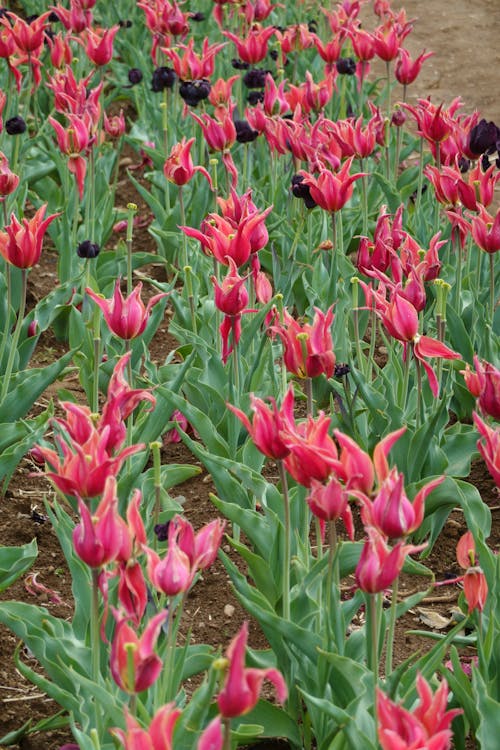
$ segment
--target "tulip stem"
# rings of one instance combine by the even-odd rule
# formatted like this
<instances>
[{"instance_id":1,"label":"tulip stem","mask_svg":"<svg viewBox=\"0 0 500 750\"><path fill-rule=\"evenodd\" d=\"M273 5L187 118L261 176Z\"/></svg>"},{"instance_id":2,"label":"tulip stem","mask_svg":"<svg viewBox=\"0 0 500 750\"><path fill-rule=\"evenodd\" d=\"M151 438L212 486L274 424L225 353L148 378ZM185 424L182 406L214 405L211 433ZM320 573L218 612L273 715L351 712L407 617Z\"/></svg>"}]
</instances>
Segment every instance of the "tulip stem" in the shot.
<instances>
[{"instance_id":1,"label":"tulip stem","mask_svg":"<svg viewBox=\"0 0 500 750\"><path fill-rule=\"evenodd\" d=\"M93 315L93 346L94 350L93 375L91 401L91 409L93 413L97 413L99 408L99 368L101 352L100 351L101 340L100 333L100 323L101 321L100 310L96 305ZM87 264L90 262L87 259Z\"/></svg>"},{"instance_id":2,"label":"tulip stem","mask_svg":"<svg viewBox=\"0 0 500 750\"><path fill-rule=\"evenodd\" d=\"M160 454L161 444L159 441L154 441L150 444L153 460L154 482L154 493L155 499L153 513L153 529L158 525L161 506L161 452ZM156 552L158 541L157 534L155 532L153 545Z\"/></svg>"},{"instance_id":3,"label":"tulip stem","mask_svg":"<svg viewBox=\"0 0 500 750\"><path fill-rule=\"evenodd\" d=\"M387 116L390 122L391 116L391 90L390 61L386 61L386 66L387 88Z\"/></svg>"},{"instance_id":4,"label":"tulip stem","mask_svg":"<svg viewBox=\"0 0 500 750\"><path fill-rule=\"evenodd\" d=\"M341 239L340 237L341 233L337 225L336 212L332 211L331 214L332 220L333 247L331 255L331 267L330 271L331 279L331 303L337 303L337 281L338 269L337 256L340 251Z\"/></svg>"},{"instance_id":5,"label":"tulip stem","mask_svg":"<svg viewBox=\"0 0 500 750\"><path fill-rule=\"evenodd\" d=\"M495 294L494 271L494 263L495 253L489 253L490 277L489 281L490 291L490 320L492 328L493 328L494 315L495 311Z\"/></svg>"},{"instance_id":6,"label":"tulip stem","mask_svg":"<svg viewBox=\"0 0 500 750\"><path fill-rule=\"evenodd\" d=\"M231 750L231 735L230 737L231 732L230 725L231 721L230 718L224 717L222 722L223 728L223 743L222 750Z\"/></svg>"},{"instance_id":7,"label":"tulip stem","mask_svg":"<svg viewBox=\"0 0 500 750\"><path fill-rule=\"evenodd\" d=\"M369 631L368 636L369 654L368 665L374 676L374 684L377 685L378 681L378 646L379 638L378 617L379 605L378 601L379 597L378 593L367 594L366 611L366 620Z\"/></svg>"},{"instance_id":8,"label":"tulip stem","mask_svg":"<svg viewBox=\"0 0 500 750\"><path fill-rule=\"evenodd\" d=\"M97 568L92 568L92 580L91 603L91 643L92 665L92 678L94 683L98 683L100 671L100 645L99 600L99 572Z\"/></svg>"},{"instance_id":9,"label":"tulip stem","mask_svg":"<svg viewBox=\"0 0 500 750\"><path fill-rule=\"evenodd\" d=\"M166 653L164 667L164 679L160 695L162 701L168 702L173 699L172 692L172 681L175 664L175 644L176 630L174 626L176 618L174 612L173 601L173 597L169 597L167 627L167 638Z\"/></svg>"},{"instance_id":10,"label":"tulip stem","mask_svg":"<svg viewBox=\"0 0 500 750\"><path fill-rule=\"evenodd\" d=\"M290 523L290 511L288 487L286 472L283 461L280 458L277 462L280 477L284 511L284 540L283 569L282 584L283 582L282 597L283 619L290 620L290 573L291 543L290 536L291 532Z\"/></svg>"},{"instance_id":11,"label":"tulip stem","mask_svg":"<svg viewBox=\"0 0 500 750\"><path fill-rule=\"evenodd\" d=\"M3 362L7 340L10 340L11 320L12 290L11 264L4 260L3 262L6 284L7 301L6 302L6 320L4 333L0 349L0 369Z\"/></svg>"},{"instance_id":12,"label":"tulip stem","mask_svg":"<svg viewBox=\"0 0 500 750\"><path fill-rule=\"evenodd\" d=\"M416 357L414 357L415 361L417 378L417 400L416 423L416 429L420 428L421 422L422 395L422 377L420 360Z\"/></svg>"},{"instance_id":13,"label":"tulip stem","mask_svg":"<svg viewBox=\"0 0 500 750\"><path fill-rule=\"evenodd\" d=\"M184 199L183 192L183 186L181 185L178 192L181 223L182 226L185 226L186 222L185 213ZM181 232L182 237L182 241L183 265L185 268L188 264L188 255L187 236L185 232Z\"/></svg>"},{"instance_id":14,"label":"tulip stem","mask_svg":"<svg viewBox=\"0 0 500 750\"><path fill-rule=\"evenodd\" d=\"M400 406L402 411L404 412L406 406L408 390L410 370L410 353L407 348L405 352L404 365L404 372L403 383L400 402Z\"/></svg>"},{"instance_id":15,"label":"tulip stem","mask_svg":"<svg viewBox=\"0 0 500 750\"><path fill-rule=\"evenodd\" d=\"M452 227L451 234L451 246L452 254L455 260L456 266L456 272L454 302L457 313L461 316L462 302L461 294L462 282L462 266L463 262L462 251L458 237L458 230Z\"/></svg>"},{"instance_id":16,"label":"tulip stem","mask_svg":"<svg viewBox=\"0 0 500 750\"><path fill-rule=\"evenodd\" d=\"M399 575L393 583L392 588L391 604L389 616L389 622L386 645L386 659L385 674L386 680L392 673L393 655L393 651L396 621L397 617L397 603L399 584Z\"/></svg>"},{"instance_id":17,"label":"tulip stem","mask_svg":"<svg viewBox=\"0 0 500 750\"><path fill-rule=\"evenodd\" d=\"M367 174L364 173L364 159L360 157L360 168L363 175L361 179L362 199L362 232L363 236L366 236L368 232L368 185Z\"/></svg>"},{"instance_id":18,"label":"tulip stem","mask_svg":"<svg viewBox=\"0 0 500 750\"><path fill-rule=\"evenodd\" d=\"M334 623L335 637L335 644L337 652L342 656L344 649L344 634L342 631L342 623L340 593L340 577L339 560L340 544L338 538L336 524L336 520L329 520L328 525L329 546L328 555L328 565L326 583L326 616L325 631L328 635L328 639L330 642L332 622ZM336 602L332 606L332 594L334 590ZM328 650L330 650L330 643L328 643Z\"/></svg>"},{"instance_id":19,"label":"tulip stem","mask_svg":"<svg viewBox=\"0 0 500 750\"><path fill-rule=\"evenodd\" d=\"M420 207L422 195L423 183L423 160L424 140L422 136L420 140L419 155L419 167L417 189L417 193L415 205L415 217L418 218L420 213Z\"/></svg>"},{"instance_id":20,"label":"tulip stem","mask_svg":"<svg viewBox=\"0 0 500 750\"><path fill-rule=\"evenodd\" d=\"M132 293L133 282L132 259L133 235L134 215L137 210L137 205L133 203L128 203L127 206L128 211L127 222L126 247L127 249L127 297ZM185 236L183 232L183 236Z\"/></svg>"},{"instance_id":21,"label":"tulip stem","mask_svg":"<svg viewBox=\"0 0 500 750\"><path fill-rule=\"evenodd\" d=\"M370 343L368 356L366 366L367 364L366 378L368 383L371 383L372 377L377 331L377 319L375 298L373 300L371 311L371 322Z\"/></svg>"},{"instance_id":22,"label":"tulip stem","mask_svg":"<svg viewBox=\"0 0 500 750\"><path fill-rule=\"evenodd\" d=\"M0 403L3 403L7 395L13 368L23 321L26 304L27 290L27 279L28 269L22 267L21 272L21 297L17 320L14 332L10 342L9 355L2 383L2 387L0 399ZM9 334L8 326L5 332L5 339Z\"/></svg>"},{"instance_id":23,"label":"tulip stem","mask_svg":"<svg viewBox=\"0 0 500 750\"><path fill-rule=\"evenodd\" d=\"M305 389L307 401L307 415L313 417L314 417L314 406L312 386L312 377L305 377Z\"/></svg>"}]
</instances>

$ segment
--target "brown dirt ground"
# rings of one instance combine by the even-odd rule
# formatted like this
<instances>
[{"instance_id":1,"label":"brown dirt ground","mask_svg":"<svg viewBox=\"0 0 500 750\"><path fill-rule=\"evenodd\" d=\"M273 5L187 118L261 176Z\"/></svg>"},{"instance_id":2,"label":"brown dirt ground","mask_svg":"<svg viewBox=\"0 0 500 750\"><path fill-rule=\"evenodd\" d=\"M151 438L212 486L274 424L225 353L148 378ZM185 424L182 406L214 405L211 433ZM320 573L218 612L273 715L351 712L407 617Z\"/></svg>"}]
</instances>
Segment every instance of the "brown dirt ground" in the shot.
<instances>
[{"instance_id":1,"label":"brown dirt ground","mask_svg":"<svg viewBox=\"0 0 500 750\"><path fill-rule=\"evenodd\" d=\"M497 70L500 59L497 43L497 31L500 26L500 7L495 0L457 0L451 5L443 0L395 0L394 8L405 7L409 18L416 18L414 30L405 44L413 54L425 49L435 51L435 55L425 64L421 77L409 90L409 98L431 95L433 101L449 103L454 96L462 96L467 113L476 107L486 119L500 122L500 101L497 94ZM57 616L67 617L71 610L71 586L54 532L48 523L40 523L32 511L43 513L43 500L52 490L44 479L34 481L30 474L32 467L26 458L17 471L5 496L0 498L0 545L22 544L36 537L40 552L34 568L43 584L59 592L64 605L55 605L38 599ZM224 647L246 616L232 595L226 573L217 562L189 596L186 613L196 641ZM57 707L22 678L10 660L16 645L16 638L3 628L0 632L0 736L18 727L29 718L34 722L55 712ZM213 489L209 478L204 472L176 490L187 498L185 508L188 517L196 528L216 515L208 496ZM447 524L442 539L429 560L438 580L455 570L455 545L465 526L459 512L453 512ZM470 478L493 511L492 547L498 550L500 543L500 519L498 495L482 464L476 463ZM45 295L53 286L56 258L49 252L44 252L40 266L31 275L31 292L35 300ZM422 644L405 631L420 626L416 613L407 616L400 625L396 642L396 659L402 659ZM23 740L20 746L23 750L54 750L72 739L68 732L58 731ZM49 334L43 334L34 359L39 365L53 361L64 349ZM153 356L161 360L176 344L167 334L168 322L167 317L153 345ZM163 461L195 462L183 446L173 445L165 447ZM440 590L442 600L429 602L429 606L446 617L454 601L449 591ZM154 251L154 242L145 229L135 233L135 248ZM33 601L20 580L3 597ZM119 203L125 205L130 198L139 204L140 211L146 211L144 204L129 192L129 186L122 180ZM258 627L252 623L251 642L255 647L262 643ZM56 396L57 384L40 402ZM226 603L235 607L231 617L224 613ZM64 382L64 387L78 390L77 382Z\"/></svg>"}]
</instances>

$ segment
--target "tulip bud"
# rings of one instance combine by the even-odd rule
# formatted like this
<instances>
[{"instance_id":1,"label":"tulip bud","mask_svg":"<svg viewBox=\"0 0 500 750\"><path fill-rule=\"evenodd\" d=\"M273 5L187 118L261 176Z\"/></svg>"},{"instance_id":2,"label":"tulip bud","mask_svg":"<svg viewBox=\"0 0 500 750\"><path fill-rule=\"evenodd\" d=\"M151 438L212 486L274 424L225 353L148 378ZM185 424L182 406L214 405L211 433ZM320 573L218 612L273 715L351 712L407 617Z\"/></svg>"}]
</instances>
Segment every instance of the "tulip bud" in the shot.
<instances>
[{"instance_id":1,"label":"tulip bud","mask_svg":"<svg viewBox=\"0 0 500 750\"><path fill-rule=\"evenodd\" d=\"M401 127L406 121L406 116L402 109L396 109L393 114L391 120L391 124L397 127Z\"/></svg>"},{"instance_id":2,"label":"tulip bud","mask_svg":"<svg viewBox=\"0 0 500 750\"><path fill-rule=\"evenodd\" d=\"M356 63L353 58L347 57L349 58L340 58L335 62L336 68L338 73L342 75L354 75L356 71Z\"/></svg>"},{"instance_id":3,"label":"tulip bud","mask_svg":"<svg viewBox=\"0 0 500 750\"><path fill-rule=\"evenodd\" d=\"M141 70L136 68L134 68L128 71L128 79L130 83L132 86L137 84L141 82L143 78L143 75Z\"/></svg>"},{"instance_id":4,"label":"tulip bud","mask_svg":"<svg viewBox=\"0 0 500 750\"><path fill-rule=\"evenodd\" d=\"M153 92L160 92L166 89L172 88L177 77L174 70L166 66L162 66L155 69L153 73L151 85Z\"/></svg>"},{"instance_id":5,"label":"tulip bud","mask_svg":"<svg viewBox=\"0 0 500 750\"><path fill-rule=\"evenodd\" d=\"M27 127L25 120L20 116L15 116L6 121L5 126L6 132L10 135L17 135L22 134L26 131Z\"/></svg>"},{"instance_id":6,"label":"tulip bud","mask_svg":"<svg viewBox=\"0 0 500 750\"><path fill-rule=\"evenodd\" d=\"M199 102L208 98L211 89L211 85L209 81L205 79L198 79L200 80L188 81L183 81L179 88L179 94L187 105L195 107Z\"/></svg>"},{"instance_id":7,"label":"tulip bud","mask_svg":"<svg viewBox=\"0 0 500 750\"><path fill-rule=\"evenodd\" d=\"M77 253L78 257L82 258L91 259L96 258L100 251L100 248L98 244L94 243L89 240L85 240L78 245L77 249Z\"/></svg>"}]
</instances>

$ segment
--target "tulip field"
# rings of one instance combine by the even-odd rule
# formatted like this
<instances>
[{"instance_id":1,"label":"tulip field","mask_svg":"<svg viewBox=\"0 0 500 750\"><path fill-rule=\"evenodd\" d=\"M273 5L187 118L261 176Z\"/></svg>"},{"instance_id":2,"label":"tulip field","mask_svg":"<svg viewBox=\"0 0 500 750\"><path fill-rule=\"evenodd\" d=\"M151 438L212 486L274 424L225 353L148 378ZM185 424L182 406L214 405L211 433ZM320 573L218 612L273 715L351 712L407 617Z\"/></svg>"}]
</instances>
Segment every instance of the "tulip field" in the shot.
<instances>
[{"instance_id":1,"label":"tulip field","mask_svg":"<svg viewBox=\"0 0 500 750\"><path fill-rule=\"evenodd\" d=\"M413 44L415 21L400 4L389 0L277 3L267 0L115 0L70 0L56 4L25 0L0 9L0 472L2 487L0 534L0 747L99 750L233 750L266 742L296 750L496 750L500 725L500 582L498 504L500 481L500 126L458 96L442 99L414 92L437 52Z\"/></svg>"}]
</instances>

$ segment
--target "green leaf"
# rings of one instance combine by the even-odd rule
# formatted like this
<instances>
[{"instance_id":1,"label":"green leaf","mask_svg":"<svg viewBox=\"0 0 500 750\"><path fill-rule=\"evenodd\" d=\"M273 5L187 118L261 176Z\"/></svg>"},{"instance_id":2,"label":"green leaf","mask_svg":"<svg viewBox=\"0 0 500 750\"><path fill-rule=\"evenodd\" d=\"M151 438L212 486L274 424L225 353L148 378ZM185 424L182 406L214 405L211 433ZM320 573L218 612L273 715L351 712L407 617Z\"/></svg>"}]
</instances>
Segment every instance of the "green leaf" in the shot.
<instances>
[{"instance_id":1,"label":"green leaf","mask_svg":"<svg viewBox=\"0 0 500 750\"><path fill-rule=\"evenodd\" d=\"M35 368L15 373L12 377L9 386L9 391L0 406L0 423L13 422L24 417L31 408L34 403L48 386L56 380L71 360L73 352L68 352L52 364L42 368Z\"/></svg>"},{"instance_id":2,"label":"green leaf","mask_svg":"<svg viewBox=\"0 0 500 750\"><path fill-rule=\"evenodd\" d=\"M34 726L31 719L30 719L22 725L19 729L12 731L0 738L0 745L4 746L21 744L22 740L31 734L46 731L51 731L69 726L70 721L68 715L64 714L64 711L60 711L53 715L38 721Z\"/></svg>"},{"instance_id":3,"label":"green leaf","mask_svg":"<svg viewBox=\"0 0 500 750\"><path fill-rule=\"evenodd\" d=\"M478 668L472 667L472 680L479 716L479 725L477 731L477 738L480 744L481 750L497 750L498 746L498 739L500 735L500 703L488 694L488 687Z\"/></svg>"},{"instance_id":4,"label":"green leaf","mask_svg":"<svg viewBox=\"0 0 500 750\"><path fill-rule=\"evenodd\" d=\"M38 552L36 540L34 538L31 542L19 547L0 547L0 592L2 592L29 569L37 557Z\"/></svg>"},{"instance_id":5,"label":"green leaf","mask_svg":"<svg viewBox=\"0 0 500 750\"><path fill-rule=\"evenodd\" d=\"M2 436L0 439L0 478L4 480L4 489L15 469L21 460L35 443L40 441L45 433L48 420L53 415L53 409L50 408L32 420L20 420L16 423L0 424L0 433Z\"/></svg>"}]
</instances>

